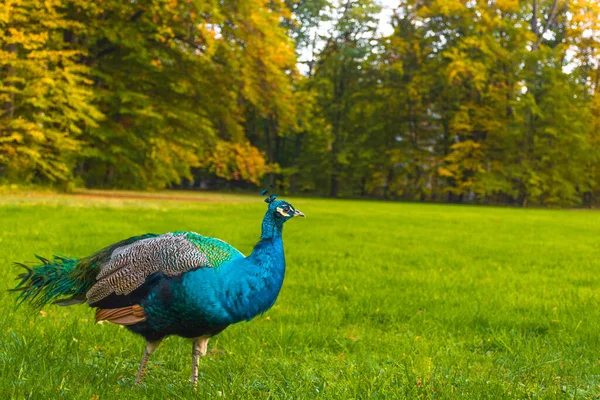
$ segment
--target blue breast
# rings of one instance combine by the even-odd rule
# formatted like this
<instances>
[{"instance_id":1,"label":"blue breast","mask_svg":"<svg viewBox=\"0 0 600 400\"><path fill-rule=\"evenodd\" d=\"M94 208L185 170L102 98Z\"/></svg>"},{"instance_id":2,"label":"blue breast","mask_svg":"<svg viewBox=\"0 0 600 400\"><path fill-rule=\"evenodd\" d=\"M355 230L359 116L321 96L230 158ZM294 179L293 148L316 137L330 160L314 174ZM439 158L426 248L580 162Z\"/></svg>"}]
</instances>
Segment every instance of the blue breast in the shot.
<instances>
[{"instance_id":1,"label":"blue breast","mask_svg":"<svg viewBox=\"0 0 600 400\"><path fill-rule=\"evenodd\" d=\"M244 320L249 320L269 309L274 303L282 286L285 270L282 238L260 240L249 257L235 259L225 263L217 268L201 268L184 274L178 279L172 279L166 284L151 293L144 306L149 322L156 329L178 330L175 325L190 326L213 326L228 325Z\"/></svg>"}]
</instances>

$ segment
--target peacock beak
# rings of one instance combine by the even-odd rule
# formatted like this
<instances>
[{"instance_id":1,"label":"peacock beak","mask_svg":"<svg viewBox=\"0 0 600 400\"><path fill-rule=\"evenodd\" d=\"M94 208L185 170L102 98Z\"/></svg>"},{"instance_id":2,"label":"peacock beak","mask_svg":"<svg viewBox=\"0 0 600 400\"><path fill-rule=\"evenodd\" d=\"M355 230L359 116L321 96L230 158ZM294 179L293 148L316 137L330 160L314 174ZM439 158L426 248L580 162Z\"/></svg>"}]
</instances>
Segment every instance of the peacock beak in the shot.
<instances>
[{"instance_id":1,"label":"peacock beak","mask_svg":"<svg viewBox=\"0 0 600 400\"><path fill-rule=\"evenodd\" d=\"M294 217L305 217L305 214L300 211L296 209L295 210L293 216Z\"/></svg>"}]
</instances>

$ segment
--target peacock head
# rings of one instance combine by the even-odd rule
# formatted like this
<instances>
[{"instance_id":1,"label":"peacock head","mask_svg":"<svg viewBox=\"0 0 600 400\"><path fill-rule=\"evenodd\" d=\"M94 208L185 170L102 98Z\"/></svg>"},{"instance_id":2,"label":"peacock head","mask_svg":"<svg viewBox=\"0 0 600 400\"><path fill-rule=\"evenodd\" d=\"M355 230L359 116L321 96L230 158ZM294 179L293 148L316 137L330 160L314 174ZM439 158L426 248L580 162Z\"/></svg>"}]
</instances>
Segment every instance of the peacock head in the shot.
<instances>
[{"instance_id":1,"label":"peacock head","mask_svg":"<svg viewBox=\"0 0 600 400\"><path fill-rule=\"evenodd\" d=\"M265 199L268 205L268 210L267 212L272 214L276 221L284 222L294 217L305 217L305 215L294 207L286 201L282 200L276 200L277 195L272 195Z\"/></svg>"}]
</instances>

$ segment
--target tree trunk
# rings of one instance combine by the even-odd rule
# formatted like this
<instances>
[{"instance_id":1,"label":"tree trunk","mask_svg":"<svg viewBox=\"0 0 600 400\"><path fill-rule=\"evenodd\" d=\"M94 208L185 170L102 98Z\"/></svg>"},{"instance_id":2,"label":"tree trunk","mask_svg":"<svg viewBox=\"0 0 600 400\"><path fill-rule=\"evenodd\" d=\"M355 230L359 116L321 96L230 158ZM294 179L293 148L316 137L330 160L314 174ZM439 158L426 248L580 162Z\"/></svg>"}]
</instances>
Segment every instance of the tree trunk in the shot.
<instances>
[{"instance_id":1,"label":"tree trunk","mask_svg":"<svg viewBox=\"0 0 600 400\"><path fill-rule=\"evenodd\" d=\"M339 193L339 178L336 172L331 173L330 192L330 197L337 197Z\"/></svg>"},{"instance_id":2,"label":"tree trunk","mask_svg":"<svg viewBox=\"0 0 600 400\"><path fill-rule=\"evenodd\" d=\"M537 36L538 32L537 10L538 7L537 0L533 0L532 18L531 21L531 29L533 33Z\"/></svg>"},{"instance_id":3,"label":"tree trunk","mask_svg":"<svg viewBox=\"0 0 600 400\"><path fill-rule=\"evenodd\" d=\"M273 125L272 122L272 117L269 117L269 119L264 121L264 130L267 152L267 160L269 164L273 163L273 159L274 157L273 152L273 148L271 136L271 129ZM274 174L269 172L268 181L269 185L274 185Z\"/></svg>"}]
</instances>

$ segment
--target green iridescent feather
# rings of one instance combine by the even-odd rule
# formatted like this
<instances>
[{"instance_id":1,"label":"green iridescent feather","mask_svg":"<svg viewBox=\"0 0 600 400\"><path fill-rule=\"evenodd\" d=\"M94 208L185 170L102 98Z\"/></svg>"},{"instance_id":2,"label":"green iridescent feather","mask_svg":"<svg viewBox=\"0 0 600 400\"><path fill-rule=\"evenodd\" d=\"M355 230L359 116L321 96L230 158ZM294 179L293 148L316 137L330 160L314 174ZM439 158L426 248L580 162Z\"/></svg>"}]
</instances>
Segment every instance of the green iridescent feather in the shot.
<instances>
[{"instance_id":1,"label":"green iridescent feather","mask_svg":"<svg viewBox=\"0 0 600 400\"><path fill-rule=\"evenodd\" d=\"M186 239L191 242L204 254L205 254L211 266L216 267L220 266L223 263L239 257L244 257L244 255L232 246L225 242L216 238L206 237L193 232L185 232ZM182 232L175 232L175 234L180 233L184 233Z\"/></svg>"},{"instance_id":2,"label":"green iridescent feather","mask_svg":"<svg viewBox=\"0 0 600 400\"><path fill-rule=\"evenodd\" d=\"M67 258L59 256L55 256L51 261L39 256L35 256L43 263L35 268L30 268L23 264L17 264L28 270L17 277L22 280L13 291L21 291L18 300L18 305L27 300L33 305L40 308L55 298L62 296L70 296L75 297L85 293L87 287L71 277L73 272L77 266L78 260L73 258Z\"/></svg>"}]
</instances>

